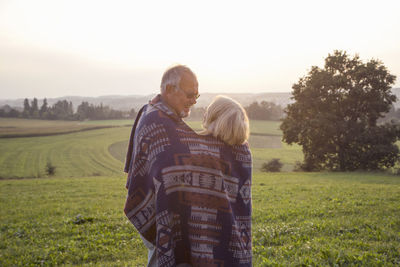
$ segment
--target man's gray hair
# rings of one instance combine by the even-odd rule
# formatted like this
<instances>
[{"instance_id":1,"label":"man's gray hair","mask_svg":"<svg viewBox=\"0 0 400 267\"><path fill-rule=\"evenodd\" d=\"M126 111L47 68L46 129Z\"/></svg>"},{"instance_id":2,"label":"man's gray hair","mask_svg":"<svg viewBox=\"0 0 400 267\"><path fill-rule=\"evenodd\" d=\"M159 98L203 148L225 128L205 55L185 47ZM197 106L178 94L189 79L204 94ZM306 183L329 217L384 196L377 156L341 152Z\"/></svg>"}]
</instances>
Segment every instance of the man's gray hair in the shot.
<instances>
[{"instance_id":1,"label":"man's gray hair","mask_svg":"<svg viewBox=\"0 0 400 267\"><path fill-rule=\"evenodd\" d=\"M185 75L191 76L194 77L197 81L197 78L195 74L188 67L184 65L174 65L166 70L163 75L160 88L161 88L161 93L165 93L167 85L171 85L175 86L175 90L177 90L177 85L178 87L181 80L181 78Z\"/></svg>"}]
</instances>

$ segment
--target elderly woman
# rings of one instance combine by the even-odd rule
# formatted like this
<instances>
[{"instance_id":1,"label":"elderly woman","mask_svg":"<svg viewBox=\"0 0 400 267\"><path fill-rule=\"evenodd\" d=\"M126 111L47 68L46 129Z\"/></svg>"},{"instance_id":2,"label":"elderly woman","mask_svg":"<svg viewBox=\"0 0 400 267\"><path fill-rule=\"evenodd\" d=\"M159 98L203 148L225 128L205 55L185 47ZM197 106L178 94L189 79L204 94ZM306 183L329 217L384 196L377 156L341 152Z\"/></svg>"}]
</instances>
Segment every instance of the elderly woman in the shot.
<instances>
[{"instance_id":1,"label":"elderly woman","mask_svg":"<svg viewBox=\"0 0 400 267\"><path fill-rule=\"evenodd\" d=\"M142 119L137 128L139 155L132 161L133 167L128 176L128 196L125 208L126 215L138 230L150 249L155 248L148 266L252 266L251 223L251 182L252 160L247 141L249 134L249 122L245 111L239 103L227 97L217 96L208 107L203 120L203 131L199 134L195 132L181 120L171 119L172 114L163 113L163 108L154 103L146 117L153 116L151 124ZM144 132L148 132L153 131L155 136L140 139Z\"/></svg>"},{"instance_id":2,"label":"elderly woman","mask_svg":"<svg viewBox=\"0 0 400 267\"><path fill-rule=\"evenodd\" d=\"M210 134L230 145L242 145L248 140L249 134L249 121L245 111L241 104L234 100L226 96L220 96L222 95L216 97L208 107L203 119L203 126L204 130L199 134Z\"/></svg>"}]
</instances>

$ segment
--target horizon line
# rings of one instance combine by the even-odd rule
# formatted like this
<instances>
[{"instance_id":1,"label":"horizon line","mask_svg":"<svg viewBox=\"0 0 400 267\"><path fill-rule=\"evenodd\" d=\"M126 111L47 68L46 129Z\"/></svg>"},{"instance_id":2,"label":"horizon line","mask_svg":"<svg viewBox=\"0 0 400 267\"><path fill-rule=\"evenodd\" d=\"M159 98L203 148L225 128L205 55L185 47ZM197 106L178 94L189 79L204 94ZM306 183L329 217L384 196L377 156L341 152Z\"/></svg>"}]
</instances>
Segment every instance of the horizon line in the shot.
<instances>
[{"instance_id":1,"label":"horizon line","mask_svg":"<svg viewBox=\"0 0 400 267\"><path fill-rule=\"evenodd\" d=\"M152 93L148 94L131 94L127 95L121 94L113 94L107 95L93 96L71 95L67 95L56 97L28 97L6 98L1 98L0 96L0 100L13 100L26 99L24 98L31 99L35 98L39 99L37 100L47 98L45 99L65 98L72 97L91 98L112 97L133 97L131 96L144 97L151 96L159 94L160 93ZM214 93L206 92L200 94L202 95L225 95L238 95L245 94L250 95L271 94L282 94L293 93L290 91L278 91L274 92L260 92L256 93L240 92L229 93L225 92Z\"/></svg>"}]
</instances>

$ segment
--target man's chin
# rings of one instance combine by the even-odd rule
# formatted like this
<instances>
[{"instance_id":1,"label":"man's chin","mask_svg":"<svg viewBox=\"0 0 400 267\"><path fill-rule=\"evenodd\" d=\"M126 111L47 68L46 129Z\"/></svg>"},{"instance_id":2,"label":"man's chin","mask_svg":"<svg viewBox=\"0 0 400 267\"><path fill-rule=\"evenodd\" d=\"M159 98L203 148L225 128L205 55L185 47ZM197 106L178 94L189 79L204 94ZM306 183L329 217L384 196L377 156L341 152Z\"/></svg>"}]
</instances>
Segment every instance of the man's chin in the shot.
<instances>
[{"instance_id":1,"label":"man's chin","mask_svg":"<svg viewBox=\"0 0 400 267\"><path fill-rule=\"evenodd\" d=\"M187 111L183 110L180 112L180 116L181 118L185 118L189 116L190 114L190 109Z\"/></svg>"}]
</instances>

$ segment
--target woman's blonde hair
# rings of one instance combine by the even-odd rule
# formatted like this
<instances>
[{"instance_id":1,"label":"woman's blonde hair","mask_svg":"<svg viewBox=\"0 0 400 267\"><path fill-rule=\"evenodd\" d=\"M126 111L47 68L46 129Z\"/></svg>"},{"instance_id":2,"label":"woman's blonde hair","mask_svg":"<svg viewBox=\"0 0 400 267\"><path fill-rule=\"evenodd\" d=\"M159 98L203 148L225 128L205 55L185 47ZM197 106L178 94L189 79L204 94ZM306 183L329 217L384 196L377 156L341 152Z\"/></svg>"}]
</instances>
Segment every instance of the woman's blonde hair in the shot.
<instances>
[{"instance_id":1,"label":"woman's blonde hair","mask_svg":"<svg viewBox=\"0 0 400 267\"><path fill-rule=\"evenodd\" d=\"M201 134L212 134L213 136L218 138L230 145L235 145L242 144L249 138L249 121L246 112L240 103L226 96L219 95L215 97L209 106L208 106L203 119L203 126L204 130Z\"/></svg>"}]
</instances>

